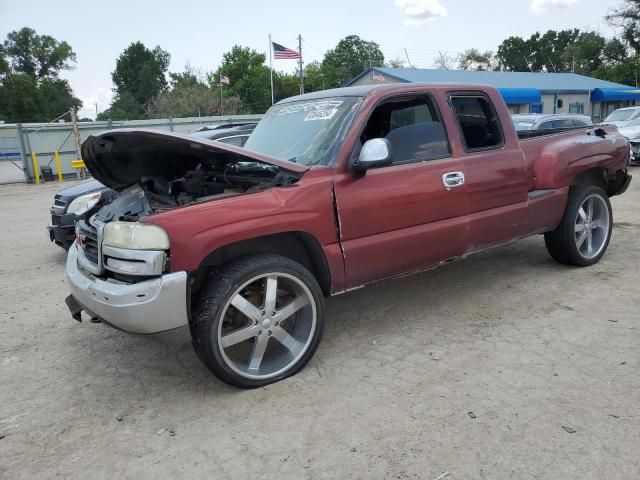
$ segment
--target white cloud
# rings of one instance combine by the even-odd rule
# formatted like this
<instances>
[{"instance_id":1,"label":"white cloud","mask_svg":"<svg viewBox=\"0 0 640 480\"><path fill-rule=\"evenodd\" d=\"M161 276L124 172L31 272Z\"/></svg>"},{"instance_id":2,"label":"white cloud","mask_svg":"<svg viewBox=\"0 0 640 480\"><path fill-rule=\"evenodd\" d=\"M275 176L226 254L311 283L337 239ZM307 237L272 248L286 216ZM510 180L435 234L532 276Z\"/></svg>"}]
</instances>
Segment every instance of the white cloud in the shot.
<instances>
[{"instance_id":1,"label":"white cloud","mask_svg":"<svg viewBox=\"0 0 640 480\"><path fill-rule=\"evenodd\" d=\"M113 93L111 88L100 87L90 95L86 96L79 96L80 100L83 102L83 106L79 112L79 117L96 118L96 102L98 105L98 111L101 112L109 107L113 97Z\"/></svg>"},{"instance_id":2,"label":"white cloud","mask_svg":"<svg viewBox=\"0 0 640 480\"><path fill-rule=\"evenodd\" d=\"M577 3L578 0L531 0L530 9L536 14L541 14L547 11L549 7L558 7L563 8L571 5Z\"/></svg>"},{"instance_id":3,"label":"white cloud","mask_svg":"<svg viewBox=\"0 0 640 480\"><path fill-rule=\"evenodd\" d=\"M395 0L395 5L402 10L405 16L405 25L410 26L425 24L433 20L434 18L447 16L447 11L444 6L439 3L438 0Z\"/></svg>"}]
</instances>

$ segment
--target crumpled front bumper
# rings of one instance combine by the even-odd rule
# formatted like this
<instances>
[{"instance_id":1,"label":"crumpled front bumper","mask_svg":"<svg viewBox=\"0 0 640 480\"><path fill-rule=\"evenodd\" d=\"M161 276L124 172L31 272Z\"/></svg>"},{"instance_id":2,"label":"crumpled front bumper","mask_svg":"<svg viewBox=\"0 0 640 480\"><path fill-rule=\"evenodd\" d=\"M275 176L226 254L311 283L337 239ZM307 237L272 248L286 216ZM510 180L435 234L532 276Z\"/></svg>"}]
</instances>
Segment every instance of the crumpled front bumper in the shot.
<instances>
[{"instance_id":1,"label":"crumpled front bumper","mask_svg":"<svg viewBox=\"0 0 640 480\"><path fill-rule=\"evenodd\" d=\"M139 334L153 334L185 326L188 322L187 301L187 273L183 271L163 275L153 279L130 284L108 279L103 280L78 267L78 246L74 243L69 250L66 267L67 276L71 291L71 298L67 302L72 314L78 314L80 309L86 311L88 315L95 317L116 328L127 332Z\"/></svg>"}]
</instances>

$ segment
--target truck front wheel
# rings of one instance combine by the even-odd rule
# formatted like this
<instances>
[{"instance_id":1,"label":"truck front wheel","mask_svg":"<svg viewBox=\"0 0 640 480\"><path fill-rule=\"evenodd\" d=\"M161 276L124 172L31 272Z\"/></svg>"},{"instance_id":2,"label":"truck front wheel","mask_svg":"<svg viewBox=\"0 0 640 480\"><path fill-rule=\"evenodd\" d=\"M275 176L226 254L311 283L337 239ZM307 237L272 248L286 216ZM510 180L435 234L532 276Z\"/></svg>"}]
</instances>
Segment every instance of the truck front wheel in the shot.
<instances>
[{"instance_id":1,"label":"truck front wheel","mask_svg":"<svg viewBox=\"0 0 640 480\"><path fill-rule=\"evenodd\" d=\"M545 244L551 256L560 263L579 266L589 266L597 263L604 254L608 246L612 230L612 209L606 192L599 187L580 185L571 187L565 212L559 225L555 230L545 233Z\"/></svg>"},{"instance_id":2,"label":"truck front wheel","mask_svg":"<svg viewBox=\"0 0 640 480\"><path fill-rule=\"evenodd\" d=\"M224 382L243 388L255 388L281 380L298 372L312 357L320 341L324 325L324 301L320 287L311 273L301 265L285 257L274 255L259 255L239 258L223 266L212 275L208 284L204 289L194 311L192 329L193 345L200 358L210 371Z\"/></svg>"}]
</instances>

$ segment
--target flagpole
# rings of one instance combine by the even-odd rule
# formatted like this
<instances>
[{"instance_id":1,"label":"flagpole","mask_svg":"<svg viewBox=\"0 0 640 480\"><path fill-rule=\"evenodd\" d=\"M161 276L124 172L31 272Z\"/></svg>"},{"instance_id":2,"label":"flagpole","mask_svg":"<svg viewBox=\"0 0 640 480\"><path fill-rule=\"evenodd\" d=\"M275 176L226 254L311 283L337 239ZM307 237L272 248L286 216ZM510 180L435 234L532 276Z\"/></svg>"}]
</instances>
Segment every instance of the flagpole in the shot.
<instances>
[{"instance_id":1,"label":"flagpole","mask_svg":"<svg viewBox=\"0 0 640 480\"><path fill-rule=\"evenodd\" d=\"M272 45L271 34L269 34L269 52L270 58L269 56L270 64L269 62L270 68L270 72L271 94L271 103L273 106L274 102L274 87L273 76L273 72L272 59L273 61Z\"/></svg>"},{"instance_id":2,"label":"flagpole","mask_svg":"<svg viewBox=\"0 0 640 480\"><path fill-rule=\"evenodd\" d=\"M222 89L222 85L221 78L219 78L220 97L220 116L223 116L223 105L222 94L223 90Z\"/></svg>"},{"instance_id":3,"label":"flagpole","mask_svg":"<svg viewBox=\"0 0 640 480\"><path fill-rule=\"evenodd\" d=\"M299 43L299 52L300 56L299 60L300 76L300 94L304 94L303 72L303 68L302 49L302 39L300 33L298 37Z\"/></svg>"}]
</instances>

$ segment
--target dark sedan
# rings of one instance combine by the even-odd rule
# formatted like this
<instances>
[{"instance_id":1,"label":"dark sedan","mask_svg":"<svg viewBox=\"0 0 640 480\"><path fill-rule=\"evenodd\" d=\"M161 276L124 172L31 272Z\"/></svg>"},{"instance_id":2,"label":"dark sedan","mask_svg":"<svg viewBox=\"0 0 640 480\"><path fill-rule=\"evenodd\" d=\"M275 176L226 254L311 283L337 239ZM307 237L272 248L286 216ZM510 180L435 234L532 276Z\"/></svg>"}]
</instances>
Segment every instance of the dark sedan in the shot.
<instances>
[{"instance_id":1,"label":"dark sedan","mask_svg":"<svg viewBox=\"0 0 640 480\"><path fill-rule=\"evenodd\" d=\"M60 190L54 197L54 203L50 209L51 215L51 221L47 228L51 242L67 250L72 245L75 239L75 224L77 220L90 217L111 200L115 192L94 179ZM255 127L256 123L247 123L243 124L227 124L211 127L206 127L192 135L199 137L231 144L237 146L243 146L246 140Z\"/></svg>"}]
</instances>

